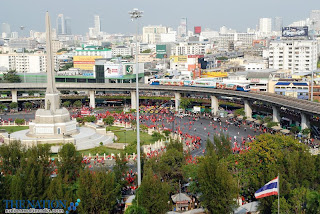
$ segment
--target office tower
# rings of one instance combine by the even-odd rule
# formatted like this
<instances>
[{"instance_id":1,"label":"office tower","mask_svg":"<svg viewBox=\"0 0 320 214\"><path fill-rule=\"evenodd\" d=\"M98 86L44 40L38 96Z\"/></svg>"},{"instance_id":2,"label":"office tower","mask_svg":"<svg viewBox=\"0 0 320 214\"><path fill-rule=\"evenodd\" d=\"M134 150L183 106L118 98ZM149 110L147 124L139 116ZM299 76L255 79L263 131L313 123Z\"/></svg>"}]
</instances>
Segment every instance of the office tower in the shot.
<instances>
[{"instance_id":1,"label":"office tower","mask_svg":"<svg viewBox=\"0 0 320 214\"><path fill-rule=\"evenodd\" d=\"M181 18L179 27L178 28L178 36L181 37L186 37L187 35L187 18Z\"/></svg>"},{"instance_id":2,"label":"office tower","mask_svg":"<svg viewBox=\"0 0 320 214\"><path fill-rule=\"evenodd\" d=\"M260 33L265 34L270 34L272 29L272 22L271 18L260 18L259 23L259 29Z\"/></svg>"},{"instance_id":3,"label":"office tower","mask_svg":"<svg viewBox=\"0 0 320 214\"><path fill-rule=\"evenodd\" d=\"M96 35L100 34L101 30L101 23L99 15L95 15L94 18L94 32Z\"/></svg>"},{"instance_id":4,"label":"office tower","mask_svg":"<svg viewBox=\"0 0 320 214\"><path fill-rule=\"evenodd\" d=\"M11 34L11 38L16 39L19 37L18 32L12 32Z\"/></svg>"},{"instance_id":5,"label":"office tower","mask_svg":"<svg viewBox=\"0 0 320 214\"><path fill-rule=\"evenodd\" d=\"M312 10L310 14L311 28L312 29L318 32L320 31L320 10Z\"/></svg>"},{"instance_id":6,"label":"office tower","mask_svg":"<svg viewBox=\"0 0 320 214\"><path fill-rule=\"evenodd\" d=\"M71 25L71 19L68 17L66 17L65 20L65 30L67 31L65 31L67 35L71 35L72 34Z\"/></svg>"},{"instance_id":7,"label":"office tower","mask_svg":"<svg viewBox=\"0 0 320 214\"><path fill-rule=\"evenodd\" d=\"M281 17L275 17L274 20L274 31L282 31L283 23L283 18Z\"/></svg>"},{"instance_id":8,"label":"office tower","mask_svg":"<svg viewBox=\"0 0 320 214\"><path fill-rule=\"evenodd\" d=\"M65 35L66 33L65 19L63 14L59 14L57 18L56 24L57 26L57 34L60 35Z\"/></svg>"},{"instance_id":9,"label":"office tower","mask_svg":"<svg viewBox=\"0 0 320 214\"><path fill-rule=\"evenodd\" d=\"M9 24L7 23L2 23L2 33L6 33L6 35L10 36L11 32L11 28Z\"/></svg>"},{"instance_id":10,"label":"office tower","mask_svg":"<svg viewBox=\"0 0 320 214\"><path fill-rule=\"evenodd\" d=\"M29 34L31 38L34 38L35 32L34 30L30 30Z\"/></svg>"}]
</instances>

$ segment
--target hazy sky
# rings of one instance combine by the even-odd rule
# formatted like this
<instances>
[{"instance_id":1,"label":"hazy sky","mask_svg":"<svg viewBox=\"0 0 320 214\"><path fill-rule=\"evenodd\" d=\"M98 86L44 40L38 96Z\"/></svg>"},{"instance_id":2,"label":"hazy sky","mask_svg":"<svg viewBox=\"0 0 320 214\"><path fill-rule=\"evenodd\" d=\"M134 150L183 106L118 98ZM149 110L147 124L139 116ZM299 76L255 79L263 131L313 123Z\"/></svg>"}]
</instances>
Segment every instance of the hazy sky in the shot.
<instances>
[{"instance_id":1,"label":"hazy sky","mask_svg":"<svg viewBox=\"0 0 320 214\"><path fill-rule=\"evenodd\" d=\"M50 14L53 28L55 28L57 14L62 13L72 19L72 32L75 34L83 34L88 32L88 28L93 26L93 15L100 15L102 31L109 33L129 33L134 32L133 24L129 17L128 12L134 8L144 11L144 16L141 20L141 25L158 25L160 24L176 28L181 17L188 17L188 29L192 30L194 25L217 30L223 25L241 31L246 31L247 27L255 28L260 17L268 17L273 18L277 16L282 16L284 20L284 24L288 24L295 21L307 18L312 9L320 9L319 0L231 0L0 0L0 23L6 22L10 24L12 31L19 31L18 27L22 25L26 27L26 31L32 30L41 31L45 31L44 25L45 13L48 10Z\"/></svg>"}]
</instances>

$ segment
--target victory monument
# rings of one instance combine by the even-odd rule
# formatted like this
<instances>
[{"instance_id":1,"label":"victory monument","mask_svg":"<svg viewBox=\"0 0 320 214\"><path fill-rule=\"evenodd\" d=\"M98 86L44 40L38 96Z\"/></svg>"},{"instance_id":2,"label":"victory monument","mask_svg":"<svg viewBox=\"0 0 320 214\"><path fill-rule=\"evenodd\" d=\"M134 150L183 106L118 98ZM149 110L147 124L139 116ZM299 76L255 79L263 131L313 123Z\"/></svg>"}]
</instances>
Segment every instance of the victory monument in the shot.
<instances>
[{"instance_id":1,"label":"victory monument","mask_svg":"<svg viewBox=\"0 0 320 214\"><path fill-rule=\"evenodd\" d=\"M45 109L37 109L35 116L35 120L29 123L29 131L26 135L29 137L35 137L39 139L44 138L57 139L79 133L76 126L77 122L75 120L71 120L69 112L66 108L61 108L61 104L59 92L55 85L54 64L53 60L54 60L52 49L51 27L49 14L47 11L46 16L46 42L47 64L47 87L45 97Z\"/></svg>"},{"instance_id":2,"label":"victory monument","mask_svg":"<svg viewBox=\"0 0 320 214\"><path fill-rule=\"evenodd\" d=\"M29 130L23 130L11 133L12 134L4 133L0 133L0 137L4 137L4 142L7 143L13 140L18 140L27 146L31 146L39 144L53 144L51 147L51 152L57 153L61 147L61 144L72 143L75 145L77 150L85 150L100 146L102 142L103 145L112 144L114 136L113 133L106 133L104 126L102 128L95 124L91 124L81 127L77 127L77 123L75 119L71 120L69 111L65 108L61 108L60 95L56 87L55 82L53 56L51 38L51 31L49 15L47 11L46 16L46 40L47 62L47 85L45 97L45 109L38 109L35 114L35 120L29 123Z\"/></svg>"}]
</instances>

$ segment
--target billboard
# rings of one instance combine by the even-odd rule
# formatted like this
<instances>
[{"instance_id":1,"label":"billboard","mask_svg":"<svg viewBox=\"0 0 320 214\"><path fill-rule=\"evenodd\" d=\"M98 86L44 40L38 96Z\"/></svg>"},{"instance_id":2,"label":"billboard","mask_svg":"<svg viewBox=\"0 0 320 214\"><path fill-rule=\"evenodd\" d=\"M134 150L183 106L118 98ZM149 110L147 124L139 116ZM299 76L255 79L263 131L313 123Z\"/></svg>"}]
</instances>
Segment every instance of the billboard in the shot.
<instances>
[{"instance_id":1,"label":"billboard","mask_svg":"<svg viewBox=\"0 0 320 214\"><path fill-rule=\"evenodd\" d=\"M200 34L201 32L201 26L195 26L194 29L194 34Z\"/></svg>"},{"instance_id":2,"label":"billboard","mask_svg":"<svg viewBox=\"0 0 320 214\"><path fill-rule=\"evenodd\" d=\"M125 65L126 76L128 74L133 74L134 66L135 65Z\"/></svg>"},{"instance_id":3,"label":"billboard","mask_svg":"<svg viewBox=\"0 0 320 214\"><path fill-rule=\"evenodd\" d=\"M188 58L203 58L205 56L203 55L188 55Z\"/></svg>"},{"instance_id":4,"label":"billboard","mask_svg":"<svg viewBox=\"0 0 320 214\"><path fill-rule=\"evenodd\" d=\"M259 39L261 40L253 40L253 46L264 47L268 46L267 45L267 40L263 39Z\"/></svg>"},{"instance_id":5,"label":"billboard","mask_svg":"<svg viewBox=\"0 0 320 214\"><path fill-rule=\"evenodd\" d=\"M136 74L136 69L137 71L136 64L132 63L124 63L122 64L123 66L123 75L129 75ZM138 72L139 74L143 74L144 72L144 63L138 63Z\"/></svg>"},{"instance_id":6,"label":"billboard","mask_svg":"<svg viewBox=\"0 0 320 214\"><path fill-rule=\"evenodd\" d=\"M156 54L166 54L166 45L156 45Z\"/></svg>"},{"instance_id":7,"label":"billboard","mask_svg":"<svg viewBox=\"0 0 320 214\"><path fill-rule=\"evenodd\" d=\"M166 58L165 56L167 55L166 46L167 45L156 45L156 58L162 58L160 59L165 58Z\"/></svg>"},{"instance_id":8,"label":"billboard","mask_svg":"<svg viewBox=\"0 0 320 214\"><path fill-rule=\"evenodd\" d=\"M193 112L200 112L201 111L201 107L199 106L194 106L193 108Z\"/></svg>"},{"instance_id":9,"label":"billboard","mask_svg":"<svg viewBox=\"0 0 320 214\"><path fill-rule=\"evenodd\" d=\"M189 58L185 55L180 55L178 56L171 56L170 59L172 59L174 63L180 62L179 63L183 62L187 62L187 58Z\"/></svg>"},{"instance_id":10,"label":"billboard","mask_svg":"<svg viewBox=\"0 0 320 214\"><path fill-rule=\"evenodd\" d=\"M104 63L104 70L105 76L106 78L113 77L122 77L123 75L122 69L122 65L118 64L111 64L106 63L105 65Z\"/></svg>"},{"instance_id":11,"label":"billboard","mask_svg":"<svg viewBox=\"0 0 320 214\"><path fill-rule=\"evenodd\" d=\"M282 30L282 36L285 37L295 37L308 36L308 27L306 26L302 27L283 27Z\"/></svg>"},{"instance_id":12,"label":"billboard","mask_svg":"<svg viewBox=\"0 0 320 214\"><path fill-rule=\"evenodd\" d=\"M88 110L81 110L81 115L87 116L85 115L90 115L92 113Z\"/></svg>"},{"instance_id":13,"label":"billboard","mask_svg":"<svg viewBox=\"0 0 320 214\"><path fill-rule=\"evenodd\" d=\"M102 56L74 56L73 59L74 64L74 68L78 68L82 70L89 70L93 71L95 64L95 59L102 58Z\"/></svg>"}]
</instances>

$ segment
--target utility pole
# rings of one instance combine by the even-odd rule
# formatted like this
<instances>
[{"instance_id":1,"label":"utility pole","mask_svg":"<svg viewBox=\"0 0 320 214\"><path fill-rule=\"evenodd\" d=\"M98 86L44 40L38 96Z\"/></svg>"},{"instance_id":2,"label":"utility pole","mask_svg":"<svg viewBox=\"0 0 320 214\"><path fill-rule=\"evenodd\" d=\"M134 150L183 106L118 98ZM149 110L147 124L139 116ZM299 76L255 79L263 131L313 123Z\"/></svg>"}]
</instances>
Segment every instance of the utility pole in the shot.
<instances>
[{"instance_id":1,"label":"utility pole","mask_svg":"<svg viewBox=\"0 0 320 214\"><path fill-rule=\"evenodd\" d=\"M26 83L26 73L25 75L26 64L24 54L24 48L25 50L24 46L22 49L22 53L23 65L24 63L23 67L24 79L24 83ZM24 26L20 26L20 29L22 33L23 33L23 32L25 28Z\"/></svg>"},{"instance_id":2,"label":"utility pole","mask_svg":"<svg viewBox=\"0 0 320 214\"><path fill-rule=\"evenodd\" d=\"M137 132L137 163L138 183L138 188L141 184L141 171L140 152L140 130L139 107L139 93L138 82L139 80L138 75L139 71L138 66L138 29L139 25L138 22L138 18L141 18L143 13L143 11L140 11L136 8L134 8L133 11L129 11L130 16L132 20L132 21L136 20L136 51L135 55L136 73L136 102L137 110L136 108L137 114L136 113Z\"/></svg>"}]
</instances>

